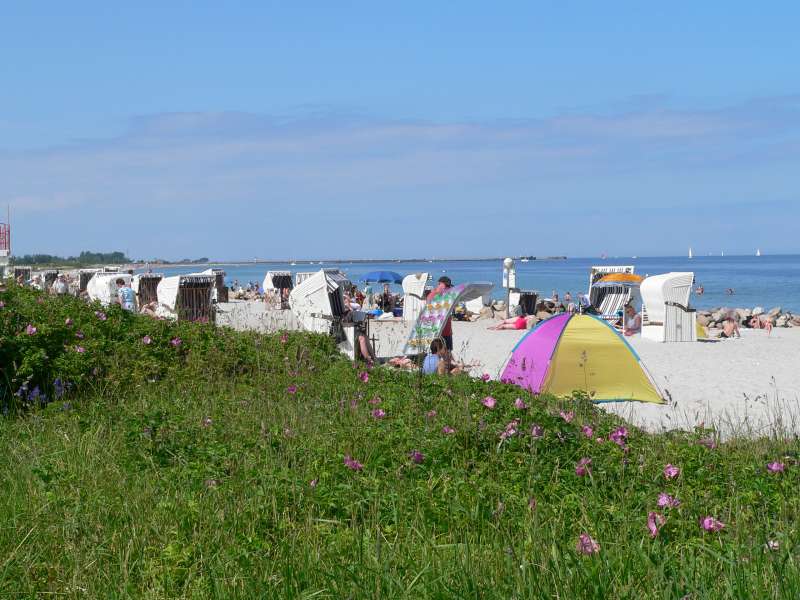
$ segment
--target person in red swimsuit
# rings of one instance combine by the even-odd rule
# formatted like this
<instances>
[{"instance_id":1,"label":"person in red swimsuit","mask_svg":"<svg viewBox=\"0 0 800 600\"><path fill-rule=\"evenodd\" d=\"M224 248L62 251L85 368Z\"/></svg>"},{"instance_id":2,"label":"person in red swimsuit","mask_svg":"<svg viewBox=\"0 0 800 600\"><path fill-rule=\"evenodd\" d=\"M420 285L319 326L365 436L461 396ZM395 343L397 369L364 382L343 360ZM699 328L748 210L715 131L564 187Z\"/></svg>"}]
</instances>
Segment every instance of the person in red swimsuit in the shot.
<instances>
[{"instance_id":1,"label":"person in red swimsuit","mask_svg":"<svg viewBox=\"0 0 800 600\"><path fill-rule=\"evenodd\" d=\"M529 317L520 316L503 320L493 326L488 327L489 330L524 330L528 328L530 322L534 320Z\"/></svg>"}]
</instances>

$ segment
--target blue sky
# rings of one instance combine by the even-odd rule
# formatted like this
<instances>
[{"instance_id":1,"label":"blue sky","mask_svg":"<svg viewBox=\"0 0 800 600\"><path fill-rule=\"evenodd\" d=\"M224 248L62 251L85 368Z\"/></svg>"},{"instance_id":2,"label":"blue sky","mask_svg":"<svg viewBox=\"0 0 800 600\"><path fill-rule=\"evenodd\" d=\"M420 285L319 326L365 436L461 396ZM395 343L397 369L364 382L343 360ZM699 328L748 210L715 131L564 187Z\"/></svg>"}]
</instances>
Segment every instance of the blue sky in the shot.
<instances>
[{"instance_id":1,"label":"blue sky","mask_svg":"<svg viewBox=\"0 0 800 600\"><path fill-rule=\"evenodd\" d=\"M6 3L0 9L0 201L13 207L15 252L77 253L81 250L125 250L136 257L297 258L536 254L594 256L599 254L676 255L693 245L697 251L800 253L795 231L800 200L800 36L796 35L800 4L710 3L653 8L641 3L407 3L390 7L381 3L81 3Z\"/></svg>"}]
</instances>

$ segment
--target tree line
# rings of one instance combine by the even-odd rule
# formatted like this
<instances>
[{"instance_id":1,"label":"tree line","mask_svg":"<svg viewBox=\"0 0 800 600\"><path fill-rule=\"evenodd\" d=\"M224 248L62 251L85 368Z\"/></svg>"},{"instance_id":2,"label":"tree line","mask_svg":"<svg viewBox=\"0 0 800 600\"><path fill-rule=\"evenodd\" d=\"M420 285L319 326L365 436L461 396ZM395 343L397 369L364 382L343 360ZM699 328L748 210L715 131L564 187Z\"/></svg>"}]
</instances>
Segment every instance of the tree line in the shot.
<instances>
[{"instance_id":1,"label":"tree line","mask_svg":"<svg viewBox=\"0 0 800 600\"><path fill-rule=\"evenodd\" d=\"M71 266L76 265L81 266L99 264L124 264L132 262L123 252L118 251L105 253L99 252L82 251L78 256L63 257L49 254L30 254L12 257L12 263L19 265L58 265Z\"/></svg>"}]
</instances>

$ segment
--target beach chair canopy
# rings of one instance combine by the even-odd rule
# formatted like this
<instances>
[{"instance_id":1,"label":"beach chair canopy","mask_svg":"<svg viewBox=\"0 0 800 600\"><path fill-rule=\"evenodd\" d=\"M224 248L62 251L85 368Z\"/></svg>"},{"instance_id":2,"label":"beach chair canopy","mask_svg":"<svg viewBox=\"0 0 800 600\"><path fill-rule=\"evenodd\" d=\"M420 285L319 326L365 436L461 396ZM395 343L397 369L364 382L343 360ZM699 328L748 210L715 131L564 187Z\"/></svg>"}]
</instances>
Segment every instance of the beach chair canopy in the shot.
<instances>
[{"instance_id":1,"label":"beach chair canopy","mask_svg":"<svg viewBox=\"0 0 800 600\"><path fill-rule=\"evenodd\" d=\"M563 313L542 321L519 341L514 349L502 374L501 381L515 384L535 394L550 393L559 396L568 396L577 391L586 392L594 402L621 401L664 403L662 395L646 371L638 356L625 339L603 320L590 315Z\"/></svg>"},{"instance_id":2,"label":"beach chair canopy","mask_svg":"<svg viewBox=\"0 0 800 600\"><path fill-rule=\"evenodd\" d=\"M598 280L591 287L631 286L629 287L639 286L644 279L642 276L631 273L614 273L603 276Z\"/></svg>"},{"instance_id":3,"label":"beach chair canopy","mask_svg":"<svg viewBox=\"0 0 800 600\"><path fill-rule=\"evenodd\" d=\"M366 283L386 283L401 284L403 281L403 277L398 273L390 271L373 271L363 276L359 281Z\"/></svg>"},{"instance_id":4,"label":"beach chair canopy","mask_svg":"<svg viewBox=\"0 0 800 600\"><path fill-rule=\"evenodd\" d=\"M86 288L87 293L91 301L98 301L104 305L108 305L114 302L117 297L117 290L116 279L122 279L127 283L131 282L132 276L125 273L96 273L89 281Z\"/></svg>"}]
</instances>

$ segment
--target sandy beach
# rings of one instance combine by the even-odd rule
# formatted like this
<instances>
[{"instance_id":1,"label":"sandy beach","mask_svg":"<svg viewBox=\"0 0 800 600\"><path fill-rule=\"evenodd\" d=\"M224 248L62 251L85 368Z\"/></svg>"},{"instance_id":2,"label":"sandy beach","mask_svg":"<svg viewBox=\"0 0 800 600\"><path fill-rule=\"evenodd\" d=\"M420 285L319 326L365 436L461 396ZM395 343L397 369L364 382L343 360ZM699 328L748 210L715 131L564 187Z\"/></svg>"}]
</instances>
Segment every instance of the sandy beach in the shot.
<instances>
[{"instance_id":1,"label":"sandy beach","mask_svg":"<svg viewBox=\"0 0 800 600\"><path fill-rule=\"evenodd\" d=\"M633 424L651 431L689 429L701 424L715 426L724 437L800 434L800 328L776 329L768 336L765 331L744 330L740 339L686 343L660 344L635 336L628 339L661 389L670 400L665 406L633 402L600 404L602 408L620 415ZM494 378L498 377L513 347L526 332L520 331L487 331L487 320L473 323L454 322L455 353L462 361L479 363L473 374L487 373Z\"/></svg>"}]
</instances>

